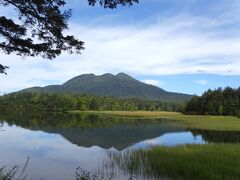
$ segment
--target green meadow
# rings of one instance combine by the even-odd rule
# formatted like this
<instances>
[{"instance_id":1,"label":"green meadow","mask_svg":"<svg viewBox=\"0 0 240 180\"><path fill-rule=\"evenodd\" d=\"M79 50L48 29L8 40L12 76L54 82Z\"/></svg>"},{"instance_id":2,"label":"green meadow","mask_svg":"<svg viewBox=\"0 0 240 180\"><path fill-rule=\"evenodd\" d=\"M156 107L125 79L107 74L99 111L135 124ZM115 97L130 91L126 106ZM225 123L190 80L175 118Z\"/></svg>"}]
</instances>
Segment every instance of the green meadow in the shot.
<instances>
[{"instance_id":1,"label":"green meadow","mask_svg":"<svg viewBox=\"0 0 240 180\"><path fill-rule=\"evenodd\" d=\"M123 116L137 118L159 118L172 120L179 121L181 125L187 128L194 129L212 130L225 131L240 131L240 118L239 118L232 116L216 116L194 115L185 115L181 113L173 112L156 111L152 112L146 111L80 111L76 110L74 111L70 111L70 113L82 113L97 114L101 114L113 116Z\"/></svg>"}]
</instances>

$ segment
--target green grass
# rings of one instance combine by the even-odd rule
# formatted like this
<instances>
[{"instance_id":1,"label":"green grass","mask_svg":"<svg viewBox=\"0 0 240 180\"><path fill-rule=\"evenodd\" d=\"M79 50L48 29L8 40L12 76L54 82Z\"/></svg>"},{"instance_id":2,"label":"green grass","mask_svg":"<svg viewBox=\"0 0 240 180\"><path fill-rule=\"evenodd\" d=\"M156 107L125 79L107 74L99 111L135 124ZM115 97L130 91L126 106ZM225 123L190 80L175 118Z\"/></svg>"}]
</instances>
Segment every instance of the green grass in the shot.
<instances>
[{"instance_id":1,"label":"green grass","mask_svg":"<svg viewBox=\"0 0 240 180\"><path fill-rule=\"evenodd\" d=\"M149 150L138 150L134 152L129 152L121 157L123 161L121 167L126 171L131 174L141 174L146 177L150 177L152 176L158 179L165 179L171 179L208 180L208 179L215 180L227 179L230 180L240 179L240 145L222 144L208 144L206 145L187 145L172 147L154 147ZM118 157L114 157L113 160L120 162Z\"/></svg>"},{"instance_id":2,"label":"green grass","mask_svg":"<svg viewBox=\"0 0 240 180\"><path fill-rule=\"evenodd\" d=\"M98 114L102 114L114 116L125 116L129 117L148 118L160 118L174 120L178 120L182 125L183 126L187 128L209 130L233 131L240 131L240 119L236 117L228 116L208 116L188 115L184 115L180 113L172 112L165 112L157 111L159 112L139 111L80 111L74 110L76 111L70 111L70 113L85 113Z\"/></svg>"}]
</instances>

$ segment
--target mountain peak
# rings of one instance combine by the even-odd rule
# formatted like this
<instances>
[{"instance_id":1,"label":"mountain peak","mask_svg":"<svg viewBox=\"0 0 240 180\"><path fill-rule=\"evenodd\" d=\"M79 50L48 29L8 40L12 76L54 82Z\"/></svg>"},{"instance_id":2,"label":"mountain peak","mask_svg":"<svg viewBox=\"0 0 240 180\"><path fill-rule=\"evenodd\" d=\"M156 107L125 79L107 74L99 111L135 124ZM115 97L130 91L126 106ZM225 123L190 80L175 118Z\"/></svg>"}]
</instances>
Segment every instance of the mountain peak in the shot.
<instances>
[{"instance_id":1,"label":"mountain peak","mask_svg":"<svg viewBox=\"0 0 240 180\"><path fill-rule=\"evenodd\" d=\"M110 73L106 73L99 76L106 77L114 77L114 75Z\"/></svg>"},{"instance_id":2,"label":"mountain peak","mask_svg":"<svg viewBox=\"0 0 240 180\"><path fill-rule=\"evenodd\" d=\"M119 72L116 76L116 77L124 79L135 79L133 77L129 76L129 75L122 72L120 74Z\"/></svg>"},{"instance_id":3,"label":"mountain peak","mask_svg":"<svg viewBox=\"0 0 240 180\"><path fill-rule=\"evenodd\" d=\"M130 76L128 74L121 72L116 75L117 76Z\"/></svg>"},{"instance_id":4,"label":"mountain peak","mask_svg":"<svg viewBox=\"0 0 240 180\"><path fill-rule=\"evenodd\" d=\"M83 74L75 77L83 77L86 76L84 77L92 76L90 77L95 77L96 75L92 73L88 73L90 74Z\"/></svg>"}]
</instances>

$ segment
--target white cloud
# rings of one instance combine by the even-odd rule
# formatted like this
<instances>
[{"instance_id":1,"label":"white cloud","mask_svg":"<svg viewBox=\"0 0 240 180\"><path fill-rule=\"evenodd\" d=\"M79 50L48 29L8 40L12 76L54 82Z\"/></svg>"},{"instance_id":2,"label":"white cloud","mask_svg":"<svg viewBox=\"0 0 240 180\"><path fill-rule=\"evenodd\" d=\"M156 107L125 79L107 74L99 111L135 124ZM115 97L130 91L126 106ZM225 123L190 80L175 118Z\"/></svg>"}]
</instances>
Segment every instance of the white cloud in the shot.
<instances>
[{"instance_id":1,"label":"white cloud","mask_svg":"<svg viewBox=\"0 0 240 180\"><path fill-rule=\"evenodd\" d=\"M231 75L240 75L240 32L230 30L222 31L219 27L230 24L237 21L235 16L233 21L229 18L224 18L224 22L219 19L213 19L194 17L184 14L170 19L166 19L150 25L120 26L109 27L89 26L82 26L75 24L71 24L70 28L72 33L82 40L86 41L86 50L80 55L69 55L65 53L53 61L44 60L41 58L23 58L13 55L8 55L0 54L0 63L12 67L8 71L8 76L0 75L0 86L1 92L7 92L33 86L47 85L49 80L60 84L74 76L85 73L91 73L100 74L108 72L112 73L125 72L131 75L163 75L189 73L207 73Z\"/></svg>"},{"instance_id":2,"label":"white cloud","mask_svg":"<svg viewBox=\"0 0 240 180\"><path fill-rule=\"evenodd\" d=\"M193 82L197 83L195 84L206 85L207 85L208 82L205 80L197 80Z\"/></svg>"},{"instance_id":3,"label":"white cloud","mask_svg":"<svg viewBox=\"0 0 240 180\"><path fill-rule=\"evenodd\" d=\"M144 83L156 86L160 87L161 86L165 83L164 82L156 80L150 79L145 79L147 80L142 80L143 83L144 81Z\"/></svg>"}]
</instances>

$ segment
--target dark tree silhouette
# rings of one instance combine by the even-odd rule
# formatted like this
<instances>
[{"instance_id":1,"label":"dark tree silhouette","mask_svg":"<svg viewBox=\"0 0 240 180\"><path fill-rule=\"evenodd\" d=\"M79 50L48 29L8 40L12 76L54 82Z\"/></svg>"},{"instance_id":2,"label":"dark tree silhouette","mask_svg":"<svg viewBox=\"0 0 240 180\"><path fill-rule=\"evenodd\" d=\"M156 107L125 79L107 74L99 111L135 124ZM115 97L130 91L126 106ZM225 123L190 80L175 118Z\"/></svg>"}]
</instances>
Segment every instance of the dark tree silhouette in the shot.
<instances>
[{"instance_id":1,"label":"dark tree silhouette","mask_svg":"<svg viewBox=\"0 0 240 180\"><path fill-rule=\"evenodd\" d=\"M17 55L30 56L40 56L48 59L52 59L60 55L64 50L70 53L80 53L84 48L84 42L77 39L72 35L65 35L64 31L68 29L68 21L71 16L71 10L61 10L65 4L65 0L0 0L0 6L8 7L9 8L13 8L13 10L18 12L18 21L14 20L11 18L3 16L0 16L0 34L3 40L0 40L0 50L7 54L16 53ZM98 3L105 8L113 9L120 5L131 5L134 3L138 3L138 0L88 0L89 5L93 6ZM0 64L0 73L5 73L5 71L8 67Z\"/></svg>"},{"instance_id":2,"label":"dark tree silhouette","mask_svg":"<svg viewBox=\"0 0 240 180\"><path fill-rule=\"evenodd\" d=\"M6 74L5 70L10 67L6 66L4 66L0 64L0 73L2 73Z\"/></svg>"},{"instance_id":3,"label":"dark tree silhouette","mask_svg":"<svg viewBox=\"0 0 240 180\"><path fill-rule=\"evenodd\" d=\"M88 0L89 4L90 5L94 6L95 4L99 2L99 4L105 8L109 8L113 9L117 7L119 5L124 5L122 6L129 5L133 5L133 3L137 3L140 1L138 0Z\"/></svg>"}]
</instances>

